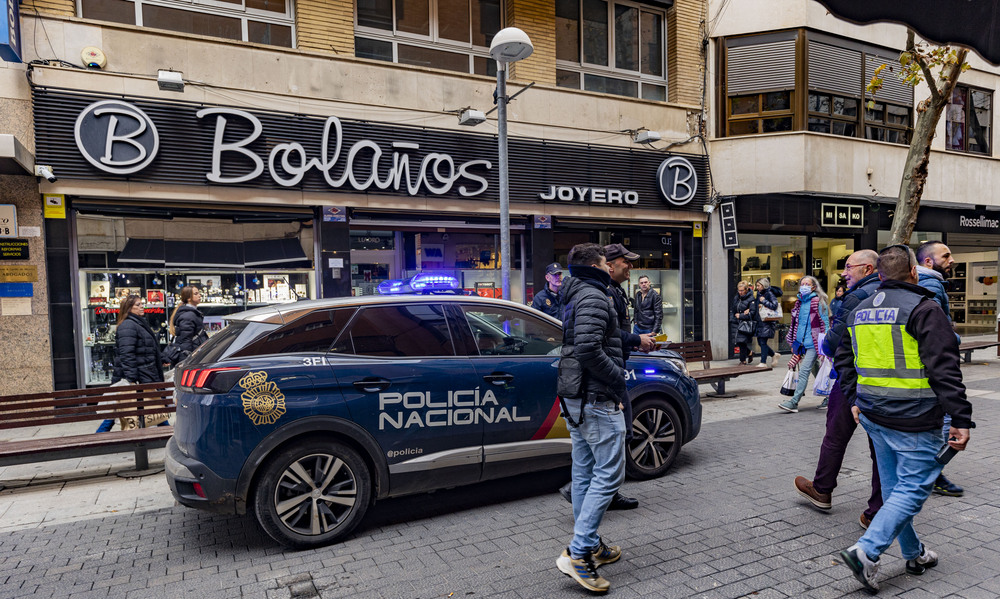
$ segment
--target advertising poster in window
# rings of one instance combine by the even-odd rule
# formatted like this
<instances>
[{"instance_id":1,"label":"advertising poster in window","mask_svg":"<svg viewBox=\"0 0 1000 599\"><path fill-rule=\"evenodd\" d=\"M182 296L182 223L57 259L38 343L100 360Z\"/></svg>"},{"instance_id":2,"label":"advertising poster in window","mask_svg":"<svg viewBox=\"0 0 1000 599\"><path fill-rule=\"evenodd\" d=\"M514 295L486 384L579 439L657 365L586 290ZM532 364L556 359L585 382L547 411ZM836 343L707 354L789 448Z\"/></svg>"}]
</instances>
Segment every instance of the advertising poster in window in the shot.
<instances>
[{"instance_id":1,"label":"advertising poster in window","mask_svg":"<svg viewBox=\"0 0 1000 599\"><path fill-rule=\"evenodd\" d=\"M92 281L90 284L89 304L104 304L108 302L110 298L110 284L105 281Z\"/></svg>"}]
</instances>

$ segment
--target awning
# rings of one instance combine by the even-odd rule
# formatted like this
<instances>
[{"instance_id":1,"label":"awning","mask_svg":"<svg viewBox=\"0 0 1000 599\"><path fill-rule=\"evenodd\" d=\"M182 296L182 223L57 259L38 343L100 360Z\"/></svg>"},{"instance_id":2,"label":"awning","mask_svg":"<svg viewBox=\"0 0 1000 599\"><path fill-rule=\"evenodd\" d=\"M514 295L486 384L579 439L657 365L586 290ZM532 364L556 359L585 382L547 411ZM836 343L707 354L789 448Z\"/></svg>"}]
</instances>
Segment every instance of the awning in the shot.
<instances>
[{"instance_id":1,"label":"awning","mask_svg":"<svg viewBox=\"0 0 1000 599\"><path fill-rule=\"evenodd\" d=\"M0 174L14 174L21 175L34 173L34 157L18 139L13 134L0 134Z\"/></svg>"},{"instance_id":2,"label":"awning","mask_svg":"<svg viewBox=\"0 0 1000 599\"><path fill-rule=\"evenodd\" d=\"M118 257L118 263L127 266L164 268L185 268L252 269L267 266L286 268L312 267L298 240L293 238L285 239L257 240L242 242L180 241L156 239L129 238Z\"/></svg>"}]
</instances>

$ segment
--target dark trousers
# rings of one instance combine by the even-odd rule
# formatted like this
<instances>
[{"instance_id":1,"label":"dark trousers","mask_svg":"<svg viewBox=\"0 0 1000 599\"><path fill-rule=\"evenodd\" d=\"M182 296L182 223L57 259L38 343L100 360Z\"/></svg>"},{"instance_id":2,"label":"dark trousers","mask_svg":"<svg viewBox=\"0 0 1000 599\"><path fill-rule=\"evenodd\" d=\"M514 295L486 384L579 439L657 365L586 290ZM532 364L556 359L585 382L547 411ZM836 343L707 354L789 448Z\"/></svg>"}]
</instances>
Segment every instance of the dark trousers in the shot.
<instances>
[{"instance_id":1,"label":"dark trousers","mask_svg":"<svg viewBox=\"0 0 1000 599\"><path fill-rule=\"evenodd\" d=\"M743 341L737 341L736 346L738 349L738 356L741 363L747 362L751 351L749 347L750 340Z\"/></svg>"},{"instance_id":2,"label":"dark trousers","mask_svg":"<svg viewBox=\"0 0 1000 599\"><path fill-rule=\"evenodd\" d=\"M839 383L835 382L831 390L827 414L826 431L821 446L819 459L813 483L814 488L821 493L833 493L847 447L858 425L854 420L849 401L842 392ZM866 434L872 462L872 477L871 481L872 491L865 514L867 518L872 519L882 506L883 500L874 447Z\"/></svg>"},{"instance_id":3,"label":"dark trousers","mask_svg":"<svg viewBox=\"0 0 1000 599\"><path fill-rule=\"evenodd\" d=\"M774 354L774 351L770 348L768 344L769 338L759 337L757 339L760 350L760 363L765 364L767 363L769 356Z\"/></svg>"}]
</instances>

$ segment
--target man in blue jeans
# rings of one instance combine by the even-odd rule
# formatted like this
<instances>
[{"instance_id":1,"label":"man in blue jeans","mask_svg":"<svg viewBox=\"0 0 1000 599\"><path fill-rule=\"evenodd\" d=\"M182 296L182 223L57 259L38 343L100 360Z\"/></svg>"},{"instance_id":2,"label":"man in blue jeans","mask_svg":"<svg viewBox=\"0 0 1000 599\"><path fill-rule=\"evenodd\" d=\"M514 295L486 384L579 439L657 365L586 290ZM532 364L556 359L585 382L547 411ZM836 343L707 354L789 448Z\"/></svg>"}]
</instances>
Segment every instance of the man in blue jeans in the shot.
<instances>
[{"instance_id":1,"label":"man in blue jeans","mask_svg":"<svg viewBox=\"0 0 1000 599\"><path fill-rule=\"evenodd\" d=\"M876 577L882 553L898 538L907 573L917 575L938 564L938 556L921 543L913 527L913 519L928 498L942 467L935 458L942 445L940 434L944 413L952 415L949 445L956 450L965 450L973 426L971 403L967 400L959 363L958 343L948 318L933 299L933 293L918 285L916 256L906 245L893 245L879 252L878 275L883 282L874 295L860 302L847 319L848 329L834 359L844 395L853 402L852 411L857 421L866 429L875 449L884 503L856 544L840 552L844 562L869 592L878 592Z\"/></svg>"},{"instance_id":2,"label":"man in blue jeans","mask_svg":"<svg viewBox=\"0 0 1000 599\"><path fill-rule=\"evenodd\" d=\"M624 480L625 454L625 422L622 410L626 390L622 344L617 315L609 290L611 281L604 248L596 243L574 245L569 254L570 277L562 284L563 310L563 344L559 365L557 392L572 441L572 500L574 520L574 533L570 544L557 560L558 569L590 591L607 592L611 584L597 572L597 567L620 560L621 547L606 545L598 534L598 528L608 507Z\"/></svg>"}]
</instances>

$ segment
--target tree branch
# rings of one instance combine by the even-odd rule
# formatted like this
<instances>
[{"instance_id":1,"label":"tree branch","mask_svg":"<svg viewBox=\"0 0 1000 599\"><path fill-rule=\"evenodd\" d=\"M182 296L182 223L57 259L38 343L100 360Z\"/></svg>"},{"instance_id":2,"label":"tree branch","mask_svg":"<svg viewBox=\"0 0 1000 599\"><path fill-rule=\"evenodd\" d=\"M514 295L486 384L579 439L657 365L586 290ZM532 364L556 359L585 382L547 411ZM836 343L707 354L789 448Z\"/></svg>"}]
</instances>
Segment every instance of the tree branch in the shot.
<instances>
[{"instance_id":1,"label":"tree branch","mask_svg":"<svg viewBox=\"0 0 1000 599\"><path fill-rule=\"evenodd\" d=\"M936 102L940 101L941 93L937 86L935 78L923 57L915 48L914 33L913 29L908 29L907 34L906 51L911 54L911 59L916 61L923 74L931 95L932 102Z\"/></svg>"}]
</instances>

